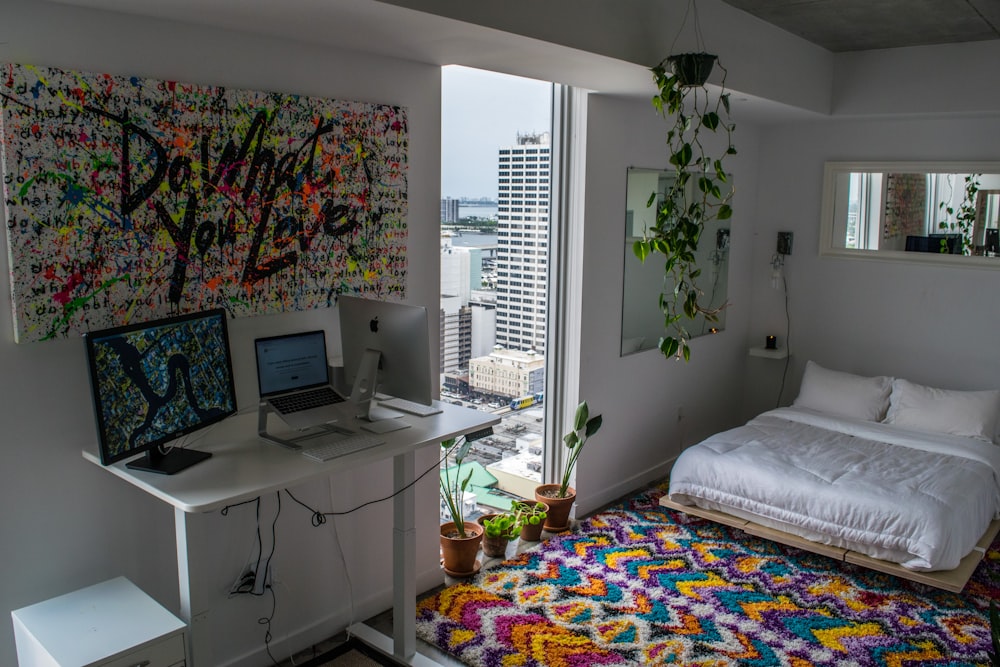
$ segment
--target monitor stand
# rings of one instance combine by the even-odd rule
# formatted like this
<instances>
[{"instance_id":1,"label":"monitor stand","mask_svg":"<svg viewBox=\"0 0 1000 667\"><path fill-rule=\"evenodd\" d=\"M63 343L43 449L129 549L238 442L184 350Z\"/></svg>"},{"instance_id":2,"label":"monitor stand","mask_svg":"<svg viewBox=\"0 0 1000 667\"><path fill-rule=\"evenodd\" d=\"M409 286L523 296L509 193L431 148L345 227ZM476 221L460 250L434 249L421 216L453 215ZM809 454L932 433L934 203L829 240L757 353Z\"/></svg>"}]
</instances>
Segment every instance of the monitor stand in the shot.
<instances>
[{"instance_id":1,"label":"monitor stand","mask_svg":"<svg viewBox=\"0 0 1000 667\"><path fill-rule=\"evenodd\" d=\"M407 428L409 424L401 418L402 414L396 411L380 407L375 400L375 395L378 382L378 372L381 356L380 351L368 348L365 352L359 365L358 371L354 381L350 401L356 408L356 416L361 422L361 428L370 432L383 433Z\"/></svg>"},{"instance_id":2,"label":"monitor stand","mask_svg":"<svg viewBox=\"0 0 1000 667\"><path fill-rule=\"evenodd\" d=\"M211 452L175 447L170 448L166 453L161 453L157 446L146 451L144 455L125 463L127 468L167 475L172 475L212 456Z\"/></svg>"}]
</instances>

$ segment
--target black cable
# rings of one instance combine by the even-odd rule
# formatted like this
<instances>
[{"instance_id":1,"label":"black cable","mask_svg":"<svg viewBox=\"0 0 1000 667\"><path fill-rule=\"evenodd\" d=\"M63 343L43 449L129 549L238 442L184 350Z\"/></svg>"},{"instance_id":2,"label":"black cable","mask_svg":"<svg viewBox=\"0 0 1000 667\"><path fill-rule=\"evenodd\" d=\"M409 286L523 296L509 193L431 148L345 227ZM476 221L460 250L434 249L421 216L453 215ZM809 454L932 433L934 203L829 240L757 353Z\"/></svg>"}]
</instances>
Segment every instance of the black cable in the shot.
<instances>
[{"instance_id":1,"label":"black cable","mask_svg":"<svg viewBox=\"0 0 1000 667\"><path fill-rule=\"evenodd\" d=\"M271 549L264 563L262 586L260 593L255 591L257 578L261 576L261 560L263 556L262 539L260 523L260 497L250 500L223 507L220 511L223 516L228 516L229 508L254 503L256 520L256 536L258 551L257 563L252 575L245 575L236 589L232 591L229 595L250 595L256 597L262 597L269 591L272 599L272 607L269 615L258 619L258 625L265 625L265 649L275 667L281 667L270 651L270 644L272 640L271 625L276 609L276 594L272 586L269 582L271 561L276 551L276 525L281 512L281 499L280 492L276 492L277 508L271 525L272 537Z\"/></svg>"},{"instance_id":2,"label":"black cable","mask_svg":"<svg viewBox=\"0 0 1000 667\"><path fill-rule=\"evenodd\" d=\"M785 363L777 399L776 407L780 407L781 399L784 389L791 358L790 333L789 296L788 298L787 278L783 272L782 278L784 294L786 325L785 343L786 351Z\"/></svg>"},{"instance_id":3,"label":"black cable","mask_svg":"<svg viewBox=\"0 0 1000 667\"><path fill-rule=\"evenodd\" d=\"M228 516L229 510L233 507L254 503L255 507L256 529L256 543L258 554L256 564L252 571L245 572L239 583L230 593L230 595L245 594L253 594L254 592L257 576L260 571L262 552L262 538L260 530L260 495L256 498L231 505L224 506L219 512L224 516Z\"/></svg>"},{"instance_id":4,"label":"black cable","mask_svg":"<svg viewBox=\"0 0 1000 667\"><path fill-rule=\"evenodd\" d=\"M264 639L266 652L276 667L281 667L270 651L270 643L272 639L271 624L276 611L276 594L273 587L269 582L269 573L271 560L276 550L276 525L281 512L281 500L280 492L276 492L277 508L272 524L272 547L268 557L265 563L264 576L262 592L256 595L263 596L268 591L271 593L272 603L271 611L269 616L258 618L258 624L265 626L265 634Z\"/></svg>"},{"instance_id":5,"label":"black cable","mask_svg":"<svg viewBox=\"0 0 1000 667\"><path fill-rule=\"evenodd\" d=\"M436 469L440 469L440 465L445 461L452 448L447 450L434 466L430 467L409 483L400 489L387 496L381 498L368 501L349 510L343 511L339 511L321 512L309 506L295 497L287 488L284 490L291 499L306 509L312 514L311 523L312 527L318 527L325 524L328 516L338 516L347 515L370 505L391 499L412 487L424 477L432 471Z\"/></svg>"}]
</instances>

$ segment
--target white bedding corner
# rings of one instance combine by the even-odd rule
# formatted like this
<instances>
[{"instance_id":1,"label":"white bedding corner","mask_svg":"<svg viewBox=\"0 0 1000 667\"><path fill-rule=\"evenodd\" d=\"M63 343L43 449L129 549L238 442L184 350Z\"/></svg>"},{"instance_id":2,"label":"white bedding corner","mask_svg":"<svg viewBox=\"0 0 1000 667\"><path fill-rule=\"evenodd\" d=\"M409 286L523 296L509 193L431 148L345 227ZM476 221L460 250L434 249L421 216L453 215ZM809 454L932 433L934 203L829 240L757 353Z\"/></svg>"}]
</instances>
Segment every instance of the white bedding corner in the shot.
<instances>
[{"instance_id":1,"label":"white bedding corner","mask_svg":"<svg viewBox=\"0 0 1000 667\"><path fill-rule=\"evenodd\" d=\"M825 544L847 548L915 570L951 570L971 550L994 518L1000 517L1000 447L974 438L917 432L879 423L826 415L810 409L792 407L768 411L739 427L714 435L681 453L670 474L669 497L676 502L724 511Z\"/></svg>"}]
</instances>

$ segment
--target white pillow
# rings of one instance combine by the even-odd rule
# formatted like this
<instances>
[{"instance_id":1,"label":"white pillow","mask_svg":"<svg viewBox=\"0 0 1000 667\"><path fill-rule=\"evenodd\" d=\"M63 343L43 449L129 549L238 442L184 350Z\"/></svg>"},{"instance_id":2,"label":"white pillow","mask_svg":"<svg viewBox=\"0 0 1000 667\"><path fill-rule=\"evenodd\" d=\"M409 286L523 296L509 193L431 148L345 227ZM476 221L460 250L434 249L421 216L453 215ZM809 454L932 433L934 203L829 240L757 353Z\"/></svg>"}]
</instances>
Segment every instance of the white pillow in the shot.
<instances>
[{"instance_id":1,"label":"white pillow","mask_svg":"<svg viewBox=\"0 0 1000 667\"><path fill-rule=\"evenodd\" d=\"M885 376L866 377L827 369L809 360L806 365L799 393L792 405L845 417L869 421L879 421L883 419L889 406L889 396L892 386L892 379Z\"/></svg>"},{"instance_id":2,"label":"white pillow","mask_svg":"<svg viewBox=\"0 0 1000 667\"><path fill-rule=\"evenodd\" d=\"M1000 411L1000 390L972 391L947 390L918 385L902 379L896 379L893 383L889 410L884 422L911 429L976 438L990 442L995 441Z\"/></svg>"}]
</instances>

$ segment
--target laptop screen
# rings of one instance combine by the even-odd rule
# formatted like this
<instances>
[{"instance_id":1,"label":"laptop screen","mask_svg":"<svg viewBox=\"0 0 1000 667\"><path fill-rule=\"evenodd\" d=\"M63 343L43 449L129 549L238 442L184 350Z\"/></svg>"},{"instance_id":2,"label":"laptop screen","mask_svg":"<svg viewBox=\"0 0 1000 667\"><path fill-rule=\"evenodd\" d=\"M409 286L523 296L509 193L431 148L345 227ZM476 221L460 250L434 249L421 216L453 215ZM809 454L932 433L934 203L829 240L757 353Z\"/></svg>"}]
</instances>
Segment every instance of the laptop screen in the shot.
<instances>
[{"instance_id":1,"label":"laptop screen","mask_svg":"<svg viewBox=\"0 0 1000 667\"><path fill-rule=\"evenodd\" d=\"M321 330L256 339L255 346L258 379L260 396L263 397L295 390L324 385L328 383L328 366L325 342L325 332Z\"/></svg>"}]
</instances>

